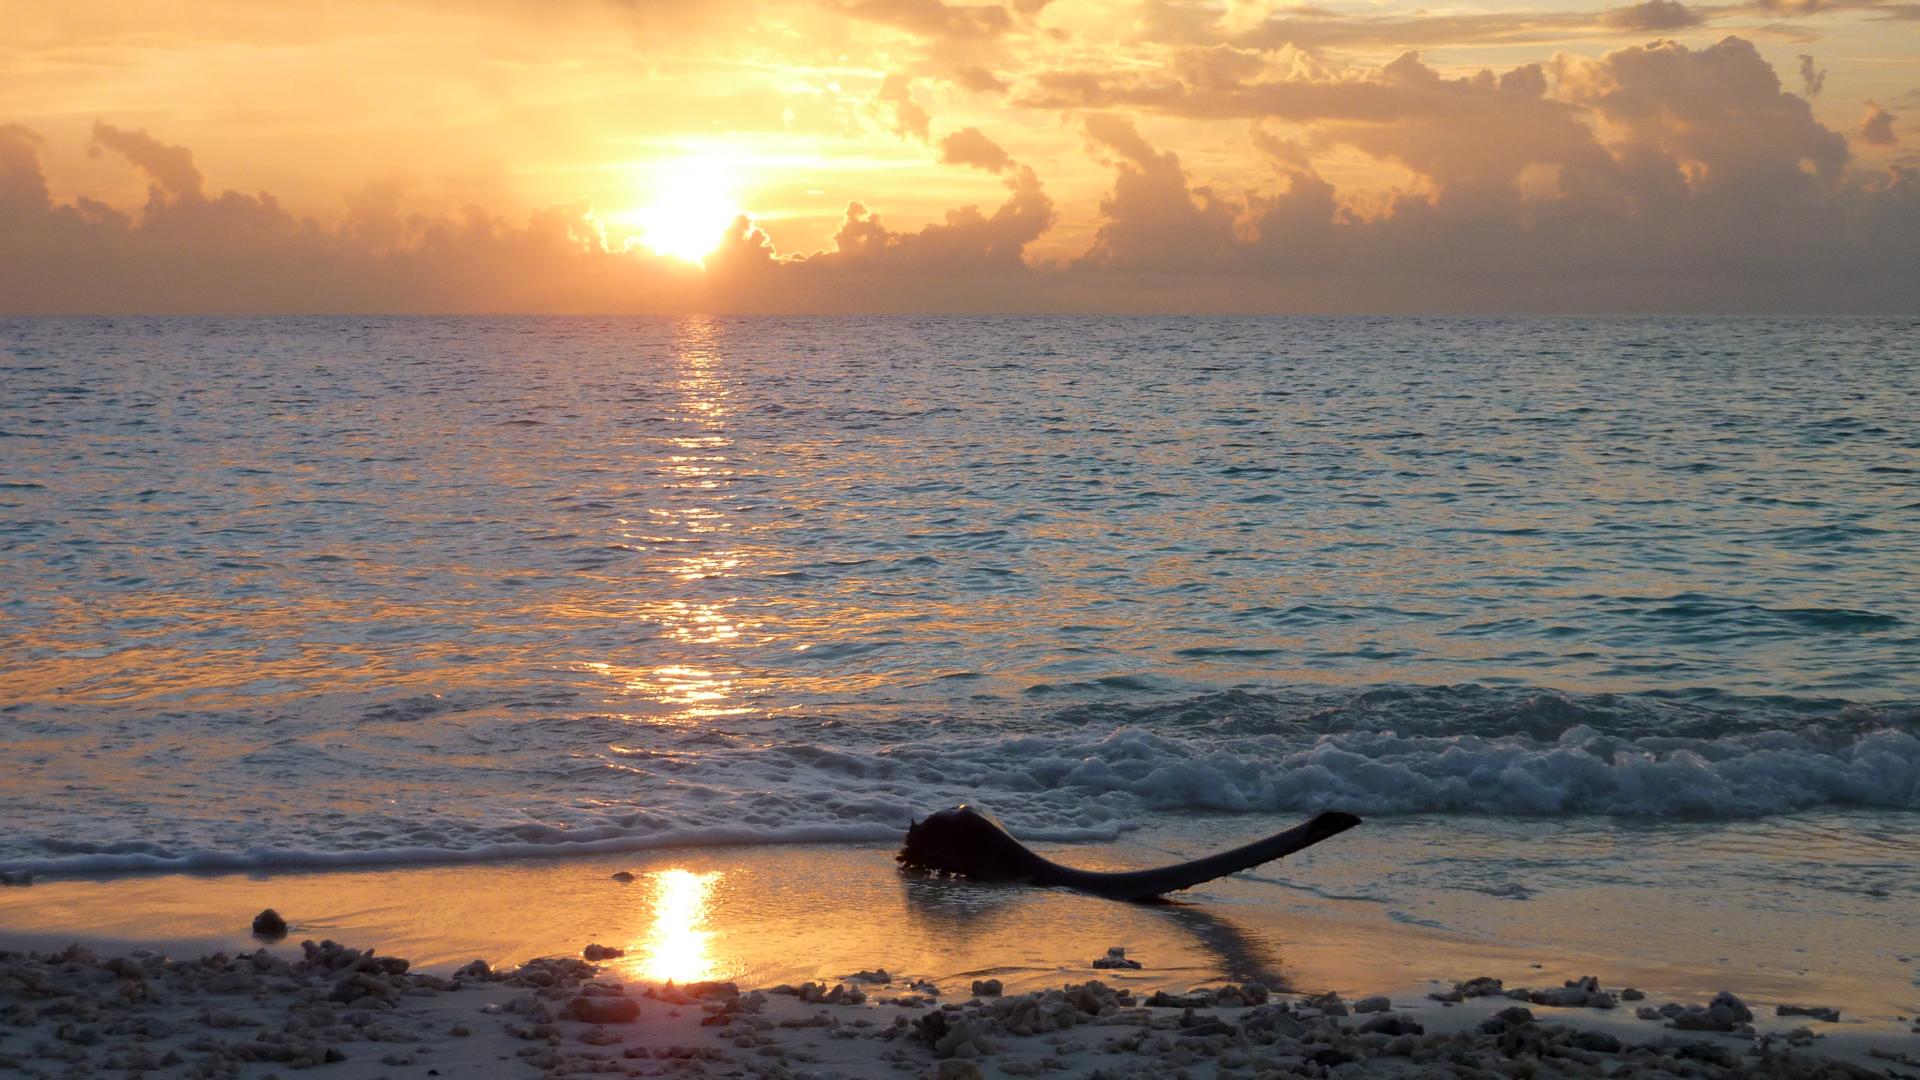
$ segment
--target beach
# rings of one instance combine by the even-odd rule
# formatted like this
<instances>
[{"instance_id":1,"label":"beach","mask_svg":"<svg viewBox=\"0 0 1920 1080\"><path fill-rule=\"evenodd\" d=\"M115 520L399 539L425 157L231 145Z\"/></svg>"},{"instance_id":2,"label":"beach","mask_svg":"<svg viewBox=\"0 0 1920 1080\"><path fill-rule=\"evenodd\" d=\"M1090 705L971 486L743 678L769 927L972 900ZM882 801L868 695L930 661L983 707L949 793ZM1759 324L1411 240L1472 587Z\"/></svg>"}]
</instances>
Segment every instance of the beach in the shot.
<instances>
[{"instance_id":1,"label":"beach","mask_svg":"<svg viewBox=\"0 0 1920 1080\"><path fill-rule=\"evenodd\" d=\"M76 944L51 953L0 952L0 1065L23 1077L114 1075L262 1076L319 1067L332 1077L578 1075L814 1077L921 1076L948 1080L992 1076L1410 1076L1431 1074L1596 1077L1854 1077L1909 1075L1920 1049L1920 1026L1850 1017L1828 1007L1755 1004L1723 990L1704 1002L1684 1003L1586 976L1553 984L1537 969L1529 987L1484 975L1393 995L1274 989L1258 981L1167 990L1164 975L1135 968L1118 945L1090 964L1081 980L1021 993L991 974L946 981L878 968L746 991L733 982L657 980L658 941L635 981L620 948L590 943L582 952L496 968L479 959L438 973L377 952L304 939L297 950L284 945L178 959L145 948L110 957Z\"/></svg>"},{"instance_id":2,"label":"beach","mask_svg":"<svg viewBox=\"0 0 1920 1080\"><path fill-rule=\"evenodd\" d=\"M1223 879L1160 905L1125 904L1067 891L904 876L892 864L890 847L680 850L639 859L522 860L478 867L144 876L47 882L0 891L0 1007L10 1012L1 1049L27 1075L66 1075L62 1056L79 1051L97 1069L150 1066L177 1052L158 1072L261 1076L329 1044L344 1060L317 1062L331 1075L1400 1075L1459 1065L1506 1075L1524 1064L1547 1075L1816 1075L1825 1062L1901 1076L1920 1054L1911 1005L1916 957L1897 926L1887 927L1882 955L1823 949L1807 926L1726 905L1600 893L1571 901L1549 917L1484 894L1458 907L1510 907L1498 934L1469 934L1382 916L1378 904L1299 891L1277 902L1270 884ZM327 1002L351 960L302 974L303 942L363 942L378 954L412 960L380 1002ZM127 980L91 973L130 962L152 972L154 1004L121 1015L101 1008L97 1042L72 1043L56 1034L72 1017L43 987L65 983L134 1009L120 988ZM1077 1011L1070 1025L1017 1036L1008 1030L1008 1002L1058 1009L1059 991L1097 981L1130 1001ZM1730 991L1752 1015L1729 1031L1676 1030L1672 1017L1641 1018L1640 1009L1707 1004ZM639 1019L590 1025L564 1010L586 983L616 984L639 1004ZM924 1022L978 1028L978 1046L960 1056L913 1034ZM1525 1037L1479 1027L1516 1004L1532 1011ZM271 906L292 925L278 942L251 933L252 916ZM664 988L726 983L758 1003L738 1004L730 992L687 1000ZM1193 990L1256 986L1271 1000L1192 997ZM1314 865L1287 861L1258 875L1311 882ZM171 1036L150 1044L129 1034L152 1013ZM825 995L844 987L831 1003L770 991L812 985ZM1106 853L1122 865L1155 854L1147 844ZM474 962L519 978L455 977ZM718 1008L756 1012L703 1026ZM1141 967L1104 967L1111 949ZM1001 993L975 999L973 987L992 979ZM1825 1020L1777 1011L1834 1009ZM1157 992L1192 1000L1148 1007ZM1420 1026L1362 1026L1384 1016ZM560 989L527 982L550 970Z\"/></svg>"}]
</instances>

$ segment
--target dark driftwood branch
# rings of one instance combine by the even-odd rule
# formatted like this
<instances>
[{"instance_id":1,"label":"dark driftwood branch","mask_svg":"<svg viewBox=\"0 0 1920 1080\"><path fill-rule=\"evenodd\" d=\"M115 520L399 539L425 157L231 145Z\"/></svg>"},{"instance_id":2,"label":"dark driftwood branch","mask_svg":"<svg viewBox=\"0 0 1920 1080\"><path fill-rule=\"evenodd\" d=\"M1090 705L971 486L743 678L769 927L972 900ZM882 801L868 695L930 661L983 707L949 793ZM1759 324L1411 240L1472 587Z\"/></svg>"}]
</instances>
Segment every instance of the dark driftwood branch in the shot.
<instances>
[{"instance_id":1,"label":"dark driftwood branch","mask_svg":"<svg viewBox=\"0 0 1920 1080\"><path fill-rule=\"evenodd\" d=\"M1087 871L1059 865L1031 851L1017 840L995 819L964 805L911 824L897 860L909 869L956 875L984 881L1022 882L1046 886L1064 886L1116 899L1146 900L1276 860L1336 835L1361 823L1357 815L1327 810L1294 827L1267 838L1222 853L1161 868L1119 872Z\"/></svg>"}]
</instances>

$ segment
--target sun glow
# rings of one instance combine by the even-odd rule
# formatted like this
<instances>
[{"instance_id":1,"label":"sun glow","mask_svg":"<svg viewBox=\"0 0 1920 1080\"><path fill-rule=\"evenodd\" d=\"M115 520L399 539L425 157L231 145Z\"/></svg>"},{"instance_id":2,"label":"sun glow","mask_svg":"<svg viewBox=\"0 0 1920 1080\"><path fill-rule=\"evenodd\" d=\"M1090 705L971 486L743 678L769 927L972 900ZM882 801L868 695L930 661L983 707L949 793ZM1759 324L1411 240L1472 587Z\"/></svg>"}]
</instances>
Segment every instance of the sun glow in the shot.
<instances>
[{"instance_id":1,"label":"sun glow","mask_svg":"<svg viewBox=\"0 0 1920 1080\"><path fill-rule=\"evenodd\" d=\"M654 253L700 265L718 247L732 223L742 212L738 204L737 184L738 170L730 159L722 155L709 154L661 163L655 170L651 204L624 219L640 229L640 242Z\"/></svg>"}]
</instances>

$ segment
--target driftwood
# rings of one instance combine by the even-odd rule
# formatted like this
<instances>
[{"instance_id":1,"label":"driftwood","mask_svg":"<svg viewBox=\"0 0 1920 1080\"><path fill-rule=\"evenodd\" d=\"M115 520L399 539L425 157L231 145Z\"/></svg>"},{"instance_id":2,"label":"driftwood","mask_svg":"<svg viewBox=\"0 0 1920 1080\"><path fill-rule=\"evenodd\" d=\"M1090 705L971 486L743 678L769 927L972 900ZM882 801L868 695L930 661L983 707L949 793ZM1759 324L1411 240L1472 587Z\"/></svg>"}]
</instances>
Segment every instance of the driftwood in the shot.
<instances>
[{"instance_id":1,"label":"driftwood","mask_svg":"<svg viewBox=\"0 0 1920 1080\"><path fill-rule=\"evenodd\" d=\"M997 820L966 805L938 812L910 825L897 860L908 870L960 876L976 880L1067 887L1115 899L1148 900L1284 857L1361 824L1356 815L1330 810L1270 837L1218 854L1161 868L1116 872L1087 871L1059 865L1031 851L1011 835Z\"/></svg>"}]
</instances>

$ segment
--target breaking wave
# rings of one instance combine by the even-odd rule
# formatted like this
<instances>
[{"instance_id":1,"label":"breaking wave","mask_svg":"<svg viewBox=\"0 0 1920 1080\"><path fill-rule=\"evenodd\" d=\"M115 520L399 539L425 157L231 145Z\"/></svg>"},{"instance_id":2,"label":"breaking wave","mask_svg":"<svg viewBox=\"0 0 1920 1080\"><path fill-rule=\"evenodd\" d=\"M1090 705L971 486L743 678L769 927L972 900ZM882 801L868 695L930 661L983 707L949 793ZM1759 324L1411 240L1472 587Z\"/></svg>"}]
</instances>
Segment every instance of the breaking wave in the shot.
<instances>
[{"instance_id":1,"label":"breaking wave","mask_svg":"<svg viewBox=\"0 0 1920 1080\"><path fill-rule=\"evenodd\" d=\"M422 774L375 810L287 814L238 777L224 786L210 779L204 810L170 820L166 837L133 833L137 816L90 817L42 805L35 832L0 841L0 866L49 874L437 863L739 844L887 842L924 812L965 800L986 807L1034 841L1108 840L1170 813L1293 815L1332 807L1367 814L1569 815L1715 819L1748 818L1828 806L1920 810L1920 713L1910 706L1862 706L1826 700L1729 698L1714 694L1586 696L1471 686L1329 692L1220 693L1151 703L1085 704L1015 716L780 720L730 731L635 725L623 718L593 715L516 728L522 742L502 769L435 767L425 753L408 767ZM248 761L257 772L335 781L392 771L394 746L316 748L286 741L265 748ZM456 732L491 743L486 725L447 721L422 737L439 744ZM327 800L330 784L316 782L304 803Z\"/></svg>"}]
</instances>

